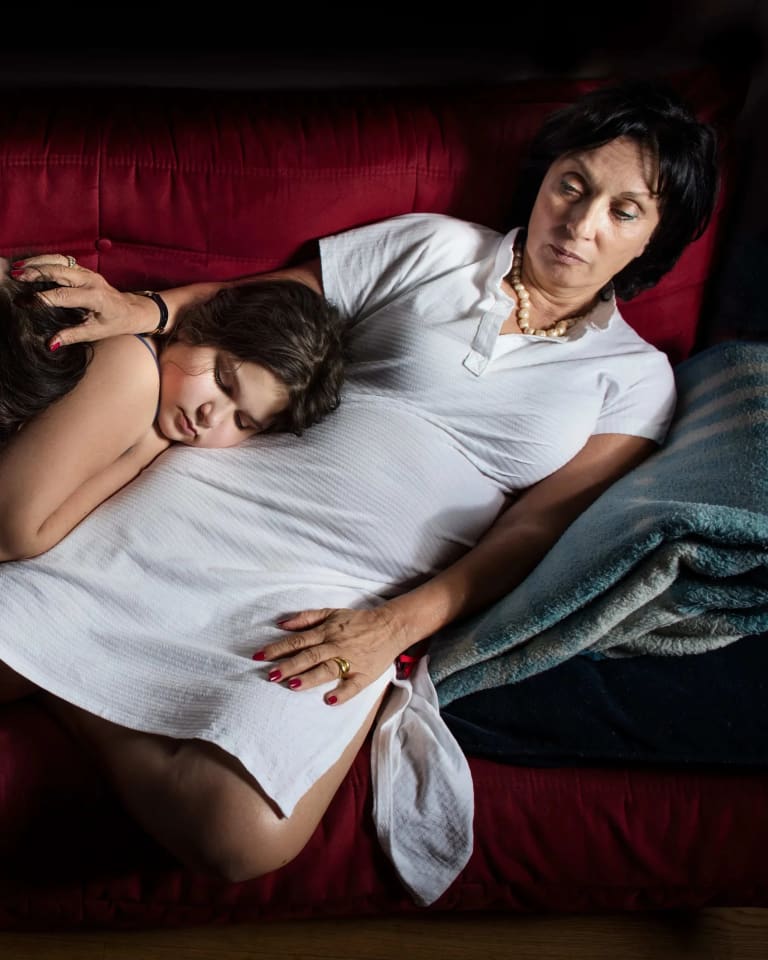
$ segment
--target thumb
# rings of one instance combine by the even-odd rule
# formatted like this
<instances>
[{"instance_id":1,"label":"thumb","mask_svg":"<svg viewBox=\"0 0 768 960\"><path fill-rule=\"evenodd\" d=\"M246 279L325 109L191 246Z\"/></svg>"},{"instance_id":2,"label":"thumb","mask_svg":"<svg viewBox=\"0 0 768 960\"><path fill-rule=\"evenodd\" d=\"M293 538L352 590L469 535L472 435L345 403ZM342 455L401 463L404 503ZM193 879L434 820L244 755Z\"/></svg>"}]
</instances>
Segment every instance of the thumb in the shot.
<instances>
[{"instance_id":1,"label":"thumb","mask_svg":"<svg viewBox=\"0 0 768 960\"><path fill-rule=\"evenodd\" d=\"M287 630L300 630L315 626L325 621L332 612L332 610L328 608L313 610L305 610L277 621L277 625L281 628Z\"/></svg>"}]
</instances>

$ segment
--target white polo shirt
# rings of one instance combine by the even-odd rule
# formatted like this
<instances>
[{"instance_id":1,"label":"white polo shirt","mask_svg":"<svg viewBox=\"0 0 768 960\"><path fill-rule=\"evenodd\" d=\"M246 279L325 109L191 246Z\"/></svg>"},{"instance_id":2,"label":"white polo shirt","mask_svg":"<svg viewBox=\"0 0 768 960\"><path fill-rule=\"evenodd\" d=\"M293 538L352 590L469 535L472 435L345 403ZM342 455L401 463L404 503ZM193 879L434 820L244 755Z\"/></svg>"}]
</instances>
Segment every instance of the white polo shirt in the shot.
<instances>
[{"instance_id":1,"label":"white polo shirt","mask_svg":"<svg viewBox=\"0 0 768 960\"><path fill-rule=\"evenodd\" d=\"M488 228L440 215L409 214L320 240L324 293L352 318L352 356L345 399L374 397L396 409L405 406L446 436L477 469L508 492L524 489L562 466L576 454L594 433L623 433L663 441L673 412L675 395L672 370L666 355L643 340L622 318L613 300L601 303L563 338L544 338L518 334L498 335L515 302L500 286L510 269L515 230L504 236ZM436 472L450 466L437 457L430 464Z\"/></svg>"}]
</instances>

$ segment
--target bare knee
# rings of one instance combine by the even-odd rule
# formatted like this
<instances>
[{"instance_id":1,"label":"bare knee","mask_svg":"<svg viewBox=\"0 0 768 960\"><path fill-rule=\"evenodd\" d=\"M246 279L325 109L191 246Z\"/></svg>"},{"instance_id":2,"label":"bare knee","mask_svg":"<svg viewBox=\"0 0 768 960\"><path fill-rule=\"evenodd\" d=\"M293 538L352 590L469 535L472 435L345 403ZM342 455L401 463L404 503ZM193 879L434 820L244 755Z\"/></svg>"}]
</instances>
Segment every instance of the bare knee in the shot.
<instances>
[{"instance_id":1,"label":"bare knee","mask_svg":"<svg viewBox=\"0 0 768 960\"><path fill-rule=\"evenodd\" d=\"M299 854L309 839L314 825L305 825L300 817L282 818L256 784L245 773L242 778L222 776L208 783L203 791L204 800L199 807L201 815L195 819L189 842L192 863L228 882L240 882L268 874L287 864Z\"/></svg>"},{"instance_id":2,"label":"bare knee","mask_svg":"<svg viewBox=\"0 0 768 960\"><path fill-rule=\"evenodd\" d=\"M230 883L238 883L265 875L281 868L291 861L301 852L309 838L287 820L284 827L265 822L257 817L242 825L242 833L237 825L213 823L208 834L202 854L202 861L207 871Z\"/></svg>"}]
</instances>

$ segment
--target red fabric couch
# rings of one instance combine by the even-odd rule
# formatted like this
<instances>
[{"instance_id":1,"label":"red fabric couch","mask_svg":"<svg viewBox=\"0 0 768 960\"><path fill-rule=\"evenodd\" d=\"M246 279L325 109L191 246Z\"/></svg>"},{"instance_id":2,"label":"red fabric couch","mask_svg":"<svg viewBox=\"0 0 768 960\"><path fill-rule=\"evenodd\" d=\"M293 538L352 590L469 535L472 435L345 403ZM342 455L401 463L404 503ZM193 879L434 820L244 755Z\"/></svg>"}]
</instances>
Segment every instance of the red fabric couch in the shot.
<instances>
[{"instance_id":1,"label":"red fabric couch","mask_svg":"<svg viewBox=\"0 0 768 960\"><path fill-rule=\"evenodd\" d=\"M56 250L71 254L124 288L160 288L183 281L244 275L309 256L313 238L410 210L443 212L505 230L519 157L544 114L593 85L587 80L531 80L500 88L280 93L113 90L72 98L37 94L8 99L0 125L0 253ZM0 708L0 928L144 927L243 920L416 911L377 844L370 815L371 799L367 750L362 752L305 851L280 873L231 886L185 871L126 817L92 763L34 699ZM430 910L601 911L736 905L768 906L768 866L760 852L768 848L768 775L638 769L535 769L471 758L477 800L475 852L459 879ZM678 362L695 348L704 300L727 223L727 183L714 224L659 287L625 306L625 317ZM745 78L695 71L673 78L703 116L716 122L727 136L745 96Z\"/></svg>"}]
</instances>

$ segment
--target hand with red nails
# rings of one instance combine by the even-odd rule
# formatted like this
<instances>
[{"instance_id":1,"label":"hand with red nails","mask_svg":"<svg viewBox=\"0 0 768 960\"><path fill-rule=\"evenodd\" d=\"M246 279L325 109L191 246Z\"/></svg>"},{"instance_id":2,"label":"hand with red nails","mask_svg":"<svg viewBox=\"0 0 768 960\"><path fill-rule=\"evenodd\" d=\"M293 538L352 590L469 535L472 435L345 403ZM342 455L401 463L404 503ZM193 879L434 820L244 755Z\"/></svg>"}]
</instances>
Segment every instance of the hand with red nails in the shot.
<instances>
[{"instance_id":1,"label":"hand with red nails","mask_svg":"<svg viewBox=\"0 0 768 960\"><path fill-rule=\"evenodd\" d=\"M301 685L293 684L292 688L301 691L338 679L338 685L324 697L329 704L340 704L347 701L383 674L401 652L410 645L403 627L387 603L365 610L337 609L329 608L303 611L278 622L282 629L291 631L291 635L262 648L255 658L279 662L280 681L291 686L291 680L300 678ZM349 661L350 669L346 678L342 679L336 657Z\"/></svg>"},{"instance_id":2,"label":"hand with red nails","mask_svg":"<svg viewBox=\"0 0 768 960\"><path fill-rule=\"evenodd\" d=\"M89 312L84 323L61 330L49 344L52 349L80 342L91 342L122 334L140 334L150 332L158 325L158 306L145 296L122 292L111 286L101 274L78 265L70 266L72 258L61 254L43 254L27 258L23 262L13 265L13 278L22 281L52 280L61 286L39 294L50 306L84 308Z\"/></svg>"}]
</instances>

